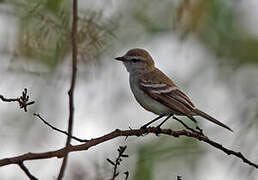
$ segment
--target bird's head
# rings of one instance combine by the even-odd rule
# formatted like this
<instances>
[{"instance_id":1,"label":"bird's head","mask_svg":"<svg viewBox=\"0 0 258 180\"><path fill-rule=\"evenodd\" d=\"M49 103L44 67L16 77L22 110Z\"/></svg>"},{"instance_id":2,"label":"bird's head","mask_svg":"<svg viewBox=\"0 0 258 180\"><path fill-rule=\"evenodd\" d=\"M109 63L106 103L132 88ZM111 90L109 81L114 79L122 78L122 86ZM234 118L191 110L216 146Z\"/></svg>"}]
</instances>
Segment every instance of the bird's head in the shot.
<instances>
[{"instance_id":1,"label":"bird's head","mask_svg":"<svg viewBox=\"0 0 258 180\"><path fill-rule=\"evenodd\" d=\"M129 73L138 73L147 72L152 70L156 67L154 67L154 62L152 58L148 52L146 50L138 48L136 48L128 51L125 55L120 57L116 57L115 59L123 62L126 68Z\"/></svg>"}]
</instances>

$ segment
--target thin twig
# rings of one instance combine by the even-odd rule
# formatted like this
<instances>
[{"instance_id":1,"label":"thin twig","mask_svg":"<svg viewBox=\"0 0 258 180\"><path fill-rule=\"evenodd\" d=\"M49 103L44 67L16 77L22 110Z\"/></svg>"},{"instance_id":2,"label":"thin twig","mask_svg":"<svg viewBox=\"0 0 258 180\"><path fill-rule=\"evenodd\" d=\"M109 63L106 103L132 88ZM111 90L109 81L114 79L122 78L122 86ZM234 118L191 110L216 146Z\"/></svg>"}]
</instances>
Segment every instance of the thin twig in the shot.
<instances>
[{"instance_id":1,"label":"thin twig","mask_svg":"<svg viewBox=\"0 0 258 180\"><path fill-rule=\"evenodd\" d=\"M73 126L74 112L74 90L76 81L77 67L77 56L78 52L77 45L77 31L78 11L78 4L77 0L73 0L73 8L72 15L73 13L72 26L72 32L71 36L72 42L72 73L71 84L70 88L68 92L69 96L69 115L68 128L68 132L69 136L67 136L66 144L66 148L68 148L70 145L72 133ZM63 178L68 158L68 154L69 152L68 150L65 154L61 167L59 174L57 179L60 180Z\"/></svg>"},{"instance_id":2,"label":"thin twig","mask_svg":"<svg viewBox=\"0 0 258 180\"><path fill-rule=\"evenodd\" d=\"M177 176L177 180L182 180L182 176Z\"/></svg>"},{"instance_id":3,"label":"thin twig","mask_svg":"<svg viewBox=\"0 0 258 180\"><path fill-rule=\"evenodd\" d=\"M119 146L118 151L118 155L114 163L112 160L108 159L107 160L110 164L114 166L113 170L113 174L110 180L115 180L115 179L119 174L119 172L117 172L117 169L120 164L122 160L122 158L127 158L130 156L125 154L124 155L125 149L126 151L127 146ZM129 177L129 174L127 171L128 175Z\"/></svg>"},{"instance_id":4,"label":"thin twig","mask_svg":"<svg viewBox=\"0 0 258 180\"><path fill-rule=\"evenodd\" d=\"M199 131L197 131L190 127L181 120L178 118L174 116L172 118L179 122L180 123L187 129L193 132L202 134L203 136L203 133L201 129L199 127Z\"/></svg>"},{"instance_id":5,"label":"thin twig","mask_svg":"<svg viewBox=\"0 0 258 180\"><path fill-rule=\"evenodd\" d=\"M24 172L28 177L30 180L38 180L38 178L37 178L31 174L27 167L22 163L24 162L21 162L17 164L19 165L19 166Z\"/></svg>"},{"instance_id":6,"label":"thin twig","mask_svg":"<svg viewBox=\"0 0 258 180\"><path fill-rule=\"evenodd\" d=\"M62 130L55 127L48 122L41 116L38 114L34 113L33 115L39 118L41 121L52 129L66 135L66 136L70 136L71 138L72 139L73 139L79 142L87 142L90 140L85 139L81 139L72 135L69 135L67 131Z\"/></svg>"},{"instance_id":7,"label":"thin twig","mask_svg":"<svg viewBox=\"0 0 258 180\"><path fill-rule=\"evenodd\" d=\"M240 159L245 163L257 169L258 169L258 165L253 162L249 160L239 152L234 151L230 149L226 148L222 145L214 141L210 140L207 136L197 133L185 130L175 131L174 131L170 129L159 129L154 127L150 127L146 129L118 130L120 129L118 129L110 133L105 135L98 138L92 139L88 142L84 143L80 145L71 145L67 147L53 151L46 152L40 153L27 153L22 155L9 158L1 159L0 162L0 167L3 166L11 164L17 164L21 162L29 160L33 160L46 159L56 157L61 158L65 156L67 152L84 151L89 149L90 148L102 143L121 136L125 137L128 136L136 136L138 137L144 135L142 134L150 133L155 134L158 132L161 134L171 136L178 138L182 136L190 137L206 143L223 152L228 155L232 155Z\"/></svg>"},{"instance_id":8,"label":"thin twig","mask_svg":"<svg viewBox=\"0 0 258 180\"><path fill-rule=\"evenodd\" d=\"M0 99L5 102L19 102L19 98L6 98L2 95L0 95Z\"/></svg>"},{"instance_id":9,"label":"thin twig","mask_svg":"<svg viewBox=\"0 0 258 180\"><path fill-rule=\"evenodd\" d=\"M36 102L34 101L30 101L29 103L29 96L27 94L27 90L25 87L24 91L23 91L21 96L17 98L6 98L2 95L0 95L0 99L5 102L18 102L21 109L24 109L25 112L27 112L27 106L30 105L34 104Z\"/></svg>"},{"instance_id":10,"label":"thin twig","mask_svg":"<svg viewBox=\"0 0 258 180\"><path fill-rule=\"evenodd\" d=\"M129 176L129 172L127 171L123 173L125 174L125 180L128 180Z\"/></svg>"}]
</instances>

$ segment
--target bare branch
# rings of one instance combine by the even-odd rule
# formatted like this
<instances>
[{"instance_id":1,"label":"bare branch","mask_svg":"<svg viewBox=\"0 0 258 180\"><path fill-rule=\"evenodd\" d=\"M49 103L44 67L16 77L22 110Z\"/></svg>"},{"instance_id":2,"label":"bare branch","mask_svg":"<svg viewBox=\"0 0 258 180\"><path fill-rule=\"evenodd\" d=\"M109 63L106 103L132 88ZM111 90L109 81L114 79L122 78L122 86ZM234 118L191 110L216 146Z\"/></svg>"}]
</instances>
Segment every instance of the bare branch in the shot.
<instances>
[{"instance_id":1,"label":"bare branch","mask_svg":"<svg viewBox=\"0 0 258 180\"><path fill-rule=\"evenodd\" d=\"M73 0L73 12L72 31L71 37L72 39L72 73L71 84L70 88L68 92L69 98L69 113L68 128L68 132L69 136L67 136L66 144L66 148L68 148L70 145L72 133L73 124L74 114L74 90L76 81L77 67L77 56L78 52L77 45L77 31L78 11L78 4L77 0ZM66 151L61 167L59 174L57 179L60 180L63 178L68 158L68 155L69 151Z\"/></svg>"},{"instance_id":2,"label":"bare branch","mask_svg":"<svg viewBox=\"0 0 258 180\"><path fill-rule=\"evenodd\" d=\"M118 152L118 155L114 163L112 160L108 159L107 160L112 166L113 164L114 169L113 170L113 174L110 180L115 180L116 176L117 178L119 174L119 172L117 172L117 169L120 164L121 163L123 159L121 158L125 158L129 157L128 155L124 154L125 150L126 150L127 146L119 146L118 150L117 148ZM127 171L128 175L129 177L129 174Z\"/></svg>"},{"instance_id":3,"label":"bare branch","mask_svg":"<svg viewBox=\"0 0 258 180\"><path fill-rule=\"evenodd\" d=\"M0 99L5 102L19 102L19 98L6 98L2 96L4 95L0 95Z\"/></svg>"},{"instance_id":4,"label":"bare branch","mask_svg":"<svg viewBox=\"0 0 258 180\"><path fill-rule=\"evenodd\" d=\"M32 175L28 169L23 163L24 162L22 162L18 163L19 166L24 172L28 177L30 180L39 180L34 176Z\"/></svg>"},{"instance_id":5,"label":"bare branch","mask_svg":"<svg viewBox=\"0 0 258 180\"><path fill-rule=\"evenodd\" d=\"M36 102L34 101L29 102L29 96L27 94L27 90L25 87L24 91L23 91L21 96L17 98L6 98L2 95L0 95L0 99L5 102L18 102L21 109L24 109L25 112L27 112L27 106L30 105L34 104Z\"/></svg>"},{"instance_id":6,"label":"bare branch","mask_svg":"<svg viewBox=\"0 0 258 180\"><path fill-rule=\"evenodd\" d=\"M70 138L80 142L87 142L90 140L85 139L81 139L76 137L72 135L69 135L67 131L62 130L55 127L48 122L42 117L38 114L34 113L33 115L37 117L45 124L54 130L66 135L66 136L70 136Z\"/></svg>"},{"instance_id":7,"label":"bare branch","mask_svg":"<svg viewBox=\"0 0 258 180\"><path fill-rule=\"evenodd\" d=\"M170 129L159 129L154 127L150 127L146 129L143 129L120 130L118 129L110 133L95 139L89 140L90 141L80 145L71 145L67 147L58 150L40 153L28 153L18 156L9 158L1 159L0 162L0 167L3 166L11 164L17 164L21 162L29 160L33 160L46 159L55 157L60 158L64 157L67 153L68 152L83 151L87 150L92 147L120 136L141 136L147 133L157 134L156 133L158 132L160 134L171 136L178 138L178 137L183 136L190 137L206 143L212 146L228 155L232 155L240 159L245 163L257 169L258 169L258 165L254 163L249 160L239 152L234 151L230 149L226 148L222 145L216 142L211 140L206 136L202 135L199 133L197 133L185 130L178 131L174 131Z\"/></svg>"}]
</instances>

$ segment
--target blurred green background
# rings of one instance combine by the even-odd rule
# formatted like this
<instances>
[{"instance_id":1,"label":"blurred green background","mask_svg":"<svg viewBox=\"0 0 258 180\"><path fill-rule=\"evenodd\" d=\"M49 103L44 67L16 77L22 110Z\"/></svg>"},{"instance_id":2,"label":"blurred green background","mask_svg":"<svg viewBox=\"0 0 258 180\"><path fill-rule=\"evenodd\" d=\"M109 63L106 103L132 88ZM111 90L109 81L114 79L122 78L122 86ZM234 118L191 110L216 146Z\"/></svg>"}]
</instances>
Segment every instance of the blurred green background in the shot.
<instances>
[{"instance_id":1,"label":"blurred green background","mask_svg":"<svg viewBox=\"0 0 258 180\"><path fill-rule=\"evenodd\" d=\"M97 137L116 129L138 128L156 116L144 110L137 104L129 88L127 72L121 63L114 61L114 57L122 55L131 48L140 47L148 50L159 68L175 81L178 86L191 97L196 106L232 127L235 133L230 133L199 118L199 123L209 137L236 151L240 151L250 159L257 162L258 98L258 2L254 0L243 1L239 0L161 0L93 1L79 1L78 41L78 79L75 91L75 112L74 135L83 138ZM64 147L66 137L50 129L32 116L33 113L39 113L57 128L66 129L68 117L68 91L71 75L71 25L72 1L64 0L0 0L0 55L1 59L0 74L0 93L6 97L18 97L24 88L28 89L31 99L36 101L35 105L31 106L28 113L19 110L17 104L8 104L0 102L0 140L2 144L0 151L0 159L28 152L41 152ZM129 179L144 180L170 180L180 176L184 179L212 180L222 179L255 180L258 176L257 171L238 160L194 139L148 135L144 137L119 138L93 148L88 151L71 154L65 179L90 179L97 180L108 179L112 174L112 167L106 162L106 158L115 159L117 146L127 144L130 157L124 160L119 168L119 172L130 171ZM58 158L48 160L30 161L25 163L34 175L40 179L51 179L56 178L61 162ZM16 166L10 165L0 169L0 179L26 179L24 173ZM184 128L171 119L165 126L176 129ZM188 119L182 118L188 125L193 126ZM117 179L125 179L122 173Z\"/></svg>"}]
</instances>

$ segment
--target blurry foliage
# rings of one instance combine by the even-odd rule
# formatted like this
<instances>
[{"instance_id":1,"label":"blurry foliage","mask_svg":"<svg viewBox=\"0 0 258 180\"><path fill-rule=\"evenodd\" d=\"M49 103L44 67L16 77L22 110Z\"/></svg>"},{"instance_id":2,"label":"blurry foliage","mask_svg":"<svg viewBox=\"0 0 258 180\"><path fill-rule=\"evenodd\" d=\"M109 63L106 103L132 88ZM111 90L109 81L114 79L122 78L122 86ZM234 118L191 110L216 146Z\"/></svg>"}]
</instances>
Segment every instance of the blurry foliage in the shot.
<instances>
[{"instance_id":1,"label":"blurry foliage","mask_svg":"<svg viewBox=\"0 0 258 180\"><path fill-rule=\"evenodd\" d=\"M105 51L108 46L109 39L114 37L114 36L111 29L113 28L113 23L112 25L111 20L107 20L107 22L102 19L102 15L101 12L96 12L92 11L94 12L88 12L83 14L83 16L79 18L78 25L79 23L78 30L78 45L79 43L78 51L79 57L80 57L82 61L87 62L91 60L95 59L104 51Z\"/></svg>"},{"instance_id":2,"label":"blurry foliage","mask_svg":"<svg viewBox=\"0 0 258 180\"><path fill-rule=\"evenodd\" d=\"M60 59L63 58L66 53L69 52L70 46L70 12L66 11L69 5L64 6L64 3L62 8L60 1L53 1L57 3L49 3L49 1L43 1L34 0L30 1L26 1L25 3L21 3L17 8L20 9L20 15L21 13L18 35L17 49L19 55L32 59L38 60L41 62L50 66L55 66Z\"/></svg>"},{"instance_id":3,"label":"blurry foliage","mask_svg":"<svg viewBox=\"0 0 258 180\"><path fill-rule=\"evenodd\" d=\"M241 29L242 23L238 21L234 6L228 1L220 0L197 0L193 1L185 0L181 2L178 8L174 20L175 28L178 29L182 32L182 37L184 37L190 33L194 33L198 34L205 44L219 56L223 57L227 57L226 60L222 58L217 58L220 60L224 60L222 63L238 66L244 63L258 63L258 38L249 36L247 31L245 33L242 27Z\"/></svg>"},{"instance_id":4,"label":"blurry foliage","mask_svg":"<svg viewBox=\"0 0 258 180\"><path fill-rule=\"evenodd\" d=\"M36 60L53 68L68 55L71 53L71 1L65 0L28 0L24 1L18 0L12 0L7 2L13 6L18 18L19 27L17 38L17 55L32 60ZM97 57L105 48L107 36L110 38L106 21L104 21L101 12L89 11L82 11L79 13L78 26L78 46L79 58L85 62Z\"/></svg>"},{"instance_id":5,"label":"blurry foliage","mask_svg":"<svg viewBox=\"0 0 258 180\"><path fill-rule=\"evenodd\" d=\"M238 19L241 16L237 10L237 4L235 4L231 1L217 0L190 0L172 1L166 0L161 3L157 0L152 1L144 0L139 1L130 1L125 3L120 9L125 21L123 30L122 37L127 37L126 41L134 40L149 33L153 35L159 33L167 32L172 30L176 30L180 32L182 39L186 38L188 35L193 34L197 35L208 48L218 56L223 58L216 58L223 63L238 66L244 63L258 63L258 38L251 35L242 28L243 23ZM117 16L117 20L121 22L121 16Z\"/></svg>"},{"instance_id":6,"label":"blurry foliage","mask_svg":"<svg viewBox=\"0 0 258 180\"><path fill-rule=\"evenodd\" d=\"M137 154L138 154L138 159L136 163L135 171L135 175L134 179L136 180L140 180L145 179L152 180L153 175L153 171L155 162L155 156L153 153L151 157L150 155L153 150L153 146L151 143L150 145L146 145L139 147Z\"/></svg>"},{"instance_id":7,"label":"blurry foliage","mask_svg":"<svg viewBox=\"0 0 258 180\"><path fill-rule=\"evenodd\" d=\"M172 167L179 167L183 162L185 169L191 169L194 175L195 167L198 167L198 163L200 159L200 156L205 150L199 143L198 141L188 138L173 139L172 141L170 137L160 137L157 142L155 139L151 142L138 147L138 159L136 163L134 179L137 180L141 180L146 179L150 180L154 179L154 171L157 165L160 164L166 166L166 162L170 164L169 168L173 174L181 175ZM169 177L175 180L176 177ZM157 173L162 175L162 172Z\"/></svg>"},{"instance_id":8,"label":"blurry foliage","mask_svg":"<svg viewBox=\"0 0 258 180\"><path fill-rule=\"evenodd\" d=\"M132 14L136 21L143 25L146 31L151 33L162 32L171 30L172 24L172 20L173 14L171 10L173 6L174 5L172 1L164 1L163 3L159 3L161 2L157 0L151 2L147 0L140 0L142 1L137 1L137 6L133 6L130 10ZM155 11L152 10L155 9Z\"/></svg>"},{"instance_id":9,"label":"blurry foliage","mask_svg":"<svg viewBox=\"0 0 258 180\"><path fill-rule=\"evenodd\" d=\"M159 0L147 1L149 0L133 0L131 1L125 1L118 9L117 13L112 17L115 22L118 22L119 29L116 33L119 41L117 41L114 43L121 45L125 43L128 44L132 43L134 44L146 38L146 40L150 40L149 37L159 33L163 33L171 31L172 25L173 11L174 3L170 0L163 0L161 4Z\"/></svg>"}]
</instances>

